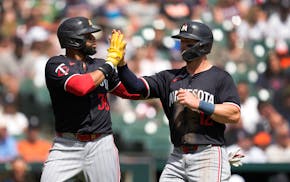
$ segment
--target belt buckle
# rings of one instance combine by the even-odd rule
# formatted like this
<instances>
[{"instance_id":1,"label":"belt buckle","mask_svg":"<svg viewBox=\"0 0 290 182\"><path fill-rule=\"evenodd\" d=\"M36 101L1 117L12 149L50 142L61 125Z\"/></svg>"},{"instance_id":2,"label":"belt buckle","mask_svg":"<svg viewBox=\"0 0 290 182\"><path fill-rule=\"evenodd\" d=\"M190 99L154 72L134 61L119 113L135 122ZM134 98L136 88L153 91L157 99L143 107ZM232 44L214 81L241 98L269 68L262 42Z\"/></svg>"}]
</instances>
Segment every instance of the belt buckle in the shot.
<instances>
[{"instance_id":1,"label":"belt buckle","mask_svg":"<svg viewBox=\"0 0 290 182\"><path fill-rule=\"evenodd\" d=\"M74 135L76 140L77 139L79 141L83 142L87 140L86 138L85 140L85 135L84 134L76 133Z\"/></svg>"},{"instance_id":2,"label":"belt buckle","mask_svg":"<svg viewBox=\"0 0 290 182\"><path fill-rule=\"evenodd\" d=\"M76 134L76 139L82 142L86 142L95 140L95 139L99 138L100 134Z\"/></svg>"},{"instance_id":3,"label":"belt buckle","mask_svg":"<svg viewBox=\"0 0 290 182\"><path fill-rule=\"evenodd\" d=\"M90 135L91 137L90 136L91 140L95 140L97 138L97 134L92 134Z\"/></svg>"}]
</instances>

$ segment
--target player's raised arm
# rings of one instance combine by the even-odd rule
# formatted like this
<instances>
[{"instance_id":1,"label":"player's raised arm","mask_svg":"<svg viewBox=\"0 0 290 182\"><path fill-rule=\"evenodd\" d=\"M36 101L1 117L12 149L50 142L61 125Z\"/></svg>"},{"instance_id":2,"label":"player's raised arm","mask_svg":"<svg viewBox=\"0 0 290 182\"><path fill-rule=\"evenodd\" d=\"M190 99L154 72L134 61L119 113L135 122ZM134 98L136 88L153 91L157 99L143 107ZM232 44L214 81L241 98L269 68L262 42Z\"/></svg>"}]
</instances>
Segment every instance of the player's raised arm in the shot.
<instances>
[{"instance_id":1,"label":"player's raised arm","mask_svg":"<svg viewBox=\"0 0 290 182\"><path fill-rule=\"evenodd\" d=\"M104 79L105 78L111 77L114 71L114 67L116 67L119 63L120 61L124 59L124 55L125 51L126 43L123 38L123 34L119 31L113 30L112 32L112 36L110 39L110 46L107 51L108 53L106 59L106 63L98 68L98 70L90 73L94 81L95 85L99 85ZM100 76L100 70L102 74L103 73L104 76Z\"/></svg>"},{"instance_id":2,"label":"player's raised arm","mask_svg":"<svg viewBox=\"0 0 290 182\"><path fill-rule=\"evenodd\" d=\"M215 104L215 108L214 112L211 117L214 120L221 123L238 123L240 119L240 108L235 105L229 103L226 103L222 104Z\"/></svg>"},{"instance_id":3,"label":"player's raised arm","mask_svg":"<svg viewBox=\"0 0 290 182\"><path fill-rule=\"evenodd\" d=\"M118 67L117 65L118 70L118 74L120 79L128 91L129 93L133 93L142 94L143 96L147 95L148 89L144 83L141 78L137 78L137 77L129 68L123 56L123 60L122 58L121 61L118 62Z\"/></svg>"}]
</instances>

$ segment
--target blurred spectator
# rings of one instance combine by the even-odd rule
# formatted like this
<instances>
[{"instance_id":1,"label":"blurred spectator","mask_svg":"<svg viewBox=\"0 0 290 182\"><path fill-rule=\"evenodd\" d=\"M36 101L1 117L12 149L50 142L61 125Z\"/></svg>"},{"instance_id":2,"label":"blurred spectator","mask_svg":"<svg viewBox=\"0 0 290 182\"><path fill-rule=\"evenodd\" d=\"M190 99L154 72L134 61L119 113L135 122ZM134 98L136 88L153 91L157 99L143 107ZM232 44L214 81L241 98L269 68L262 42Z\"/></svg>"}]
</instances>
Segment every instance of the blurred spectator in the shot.
<instances>
[{"instance_id":1,"label":"blurred spectator","mask_svg":"<svg viewBox=\"0 0 290 182\"><path fill-rule=\"evenodd\" d=\"M234 63L232 64L236 65L236 70L241 73L246 73L249 69L253 69L255 67L256 61L254 56L252 52L247 49L247 47L245 47L244 42L242 42L235 29L234 29L226 33L227 38L226 47L213 47L212 53L208 55L210 59L213 63L213 64L219 67L227 70L225 66L229 63Z\"/></svg>"},{"instance_id":2,"label":"blurred spectator","mask_svg":"<svg viewBox=\"0 0 290 182\"><path fill-rule=\"evenodd\" d=\"M289 125L285 123L276 127L274 135L275 143L271 144L266 150L266 154L269 162L281 163L290 162L290 140Z\"/></svg>"},{"instance_id":3,"label":"blurred spectator","mask_svg":"<svg viewBox=\"0 0 290 182\"><path fill-rule=\"evenodd\" d=\"M267 16L263 9L259 6L251 6L249 10L250 11L245 12L247 13L245 19L242 20L241 24L237 27L237 31L240 38L244 41L249 41L253 40L255 41L264 39L266 35L265 34L266 29L267 25Z\"/></svg>"},{"instance_id":4,"label":"blurred spectator","mask_svg":"<svg viewBox=\"0 0 290 182\"><path fill-rule=\"evenodd\" d=\"M30 121L29 126L26 132L25 139L18 141L17 145L19 154L25 161L30 163L37 162L43 163L47 158L49 151L51 147L51 142L48 141L40 138L40 129L39 122L36 118L32 118Z\"/></svg>"},{"instance_id":5,"label":"blurred spectator","mask_svg":"<svg viewBox=\"0 0 290 182\"><path fill-rule=\"evenodd\" d=\"M261 3L258 3L265 11L267 14L267 16L269 16L274 13L278 13L280 10L280 5L281 1L279 0L268 0L264 1L257 1Z\"/></svg>"},{"instance_id":6,"label":"blurred spectator","mask_svg":"<svg viewBox=\"0 0 290 182\"><path fill-rule=\"evenodd\" d=\"M248 132L248 133L253 134L256 132L256 128L260 119L260 115L257 108L258 102L257 98L253 96L250 96L249 84L247 82L243 81L242 81L237 84L238 95L239 93L241 104L241 120L243 128Z\"/></svg>"},{"instance_id":7,"label":"blurred spectator","mask_svg":"<svg viewBox=\"0 0 290 182\"><path fill-rule=\"evenodd\" d=\"M20 109L27 114L28 117L32 115L38 115L42 118L48 118L48 111L50 107L50 102L49 95L48 91L46 87L44 72L46 63L49 58L50 53L52 48L51 44L48 38L50 33L42 27L38 26L34 26L28 31L24 39L29 48L24 56L22 60L21 68L23 76L21 80L19 94L21 103L20 104Z\"/></svg>"},{"instance_id":8,"label":"blurred spectator","mask_svg":"<svg viewBox=\"0 0 290 182\"><path fill-rule=\"evenodd\" d=\"M268 90L272 93L274 93L281 89L281 88L285 86L285 75L281 67L280 62L280 58L276 51L273 50L268 53L268 56L266 62L266 71L260 74L256 83L257 88L259 89L263 88Z\"/></svg>"},{"instance_id":9,"label":"blurred spectator","mask_svg":"<svg viewBox=\"0 0 290 182\"><path fill-rule=\"evenodd\" d=\"M1 182L35 182L37 181L35 177L33 177L31 173L28 172L28 166L26 162L20 157L18 157L11 161L10 166L11 168L7 175L3 177L2 175L1 180Z\"/></svg>"},{"instance_id":10,"label":"blurred spectator","mask_svg":"<svg viewBox=\"0 0 290 182\"><path fill-rule=\"evenodd\" d=\"M160 13L165 16L166 16L167 19L178 24L179 23L180 25L180 23L190 19L192 17L193 11L193 6L199 2L195 0L187 0L183 1L175 0L161 0L160 5Z\"/></svg>"},{"instance_id":11,"label":"blurred spectator","mask_svg":"<svg viewBox=\"0 0 290 182\"><path fill-rule=\"evenodd\" d=\"M254 135L253 140L254 144L258 147L265 151L267 147L271 144L271 135L268 133L264 131L259 131L261 132L258 132Z\"/></svg>"},{"instance_id":12,"label":"blurred spectator","mask_svg":"<svg viewBox=\"0 0 290 182\"><path fill-rule=\"evenodd\" d=\"M0 163L3 163L8 162L15 158L18 154L17 148L16 141L13 137L8 134L7 129L7 123L4 121L0 119Z\"/></svg>"},{"instance_id":13,"label":"blurred spectator","mask_svg":"<svg viewBox=\"0 0 290 182\"><path fill-rule=\"evenodd\" d=\"M22 59L26 51L25 49L23 40L19 37L16 36L13 38L13 42L15 46L14 49L14 57L17 63L20 64L22 63Z\"/></svg>"},{"instance_id":14,"label":"blurred spectator","mask_svg":"<svg viewBox=\"0 0 290 182\"><path fill-rule=\"evenodd\" d=\"M59 16L63 18L67 17L82 16L90 18L92 14L92 7L90 7L86 0L65 0L65 6L61 11Z\"/></svg>"},{"instance_id":15,"label":"blurred spectator","mask_svg":"<svg viewBox=\"0 0 290 182\"><path fill-rule=\"evenodd\" d=\"M237 148L241 148L241 153L245 155L245 157L241 159L243 163L264 163L268 160L267 159L265 152L261 149L257 147L254 145L252 135L251 135L247 132L245 130L241 130L237 132L238 139L237 144L233 144L233 145L227 147L227 150L228 152L236 150Z\"/></svg>"},{"instance_id":16,"label":"blurred spectator","mask_svg":"<svg viewBox=\"0 0 290 182\"><path fill-rule=\"evenodd\" d=\"M277 111L270 102L264 101L259 101L258 106L258 110L262 118L261 118L262 120L259 125L258 128L259 131L265 131L273 135L273 134L277 127L284 124L285 123L287 123L287 120L278 112Z\"/></svg>"},{"instance_id":17,"label":"blurred spectator","mask_svg":"<svg viewBox=\"0 0 290 182\"><path fill-rule=\"evenodd\" d=\"M22 137L24 133L27 128L28 124L28 119L25 114L19 111L18 108L18 101L16 97L15 99L15 96L11 94L7 94L3 96L3 112L4 113L0 114L0 120L6 122L7 130L9 135L11 135L15 137Z\"/></svg>"},{"instance_id":18,"label":"blurred spectator","mask_svg":"<svg viewBox=\"0 0 290 182\"><path fill-rule=\"evenodd\" d=\"M0 19L2 19L2 26L0 28L0 33L7 37L12 37L16 35L17 24L15 11L12 7L8 9L6 9L2 12L2 16L4 16Z\"/></svg>"},{"instance_id":19,"label":"blurred spectator","mask_svg":"<svg viewBox=\"0 0 290 182\"><path fill-rule=\"evenodd\" d=\"M144 75L145 76L154 74L162 70L164 70L171 69L171 65L170 61L162 57L160 52L158 48L157 50L156 44L150 43L144 47L140 50L138 50L142 52L145 54L141 59L139 63L140 73L140 75Z\"/></svg>"},{"instance_id":20,"label":"blurred spectator","mask_svg":"<svg viewBox=\"0 0 290 182\"><path fill-rule=\"evenodd\" d=\"M290 91L290 86L288 82L287 82L283 88L275 93L275 98L274 96L275 101L273 103L278 112L288 121L288 124L290 124Z\"/></svg>"},{"instance_id":21,"label":"blurred spectator","mask_svg":"<svg viewBox=\"0 0 290 182\"><path fill-rule=\"evenodd\" d=\"M213 6L214 19L215 23L219 24L223 24L223 22L227 21L231 21L233 16L239 16L240 12L239 11L238 5L239 1L233 0L217 0L217 1L214 7Z\"/></svg>"},{"instance_id":22,"label":"blurred spectator","mask_svg":"<svg viewBox=\"0 0 290 182\"><path fill-rule=\"evenodd\" d=\"M226 146L229 146L237 143L238 139L237 133L239 132L237 131L243 130L243 127L242 122L240 119L239 123L235 124L236 125L227 124L226 127L225 134Z\"/></svg>"},{"instance_id":23,"label":"blurred spectator","mask_svg":"<svg viewBox=\"0 0 290 182\"><path fill-rule=\"evenodd\" d=\"M125 14L124 7L126 6L126 2L125 4L120 2L119 0L107 0L107 2L97 8L98 9L93 10L93 17L99 17L98 22L98 24L102 24L108 26L112 28L116 28L122 29L127 26L127 15Z\"/></svg>"},{"instance_id":24,"label":"blurred spectator","mask_svg":"<svg viewBox=\"0 0 290 182\"><path fill-rule=\"evenodd\" d=\"M290 1L286 0L279 3L279 10L278 12L274 12L271 14L270 15L268 19L266 32L267 36L268 37L276 41L278 41L285 40L290 38L290 35L288 30L290 29L290 16L289 12L290 8Z\"/></svg>"},{"instance_id":25,"label":"blurred spectator","mask_svg":"<svg viewBox=\"0 0 290 182\"><path fill-rule=\"evenodd\" d=\"M4 35L0 34L0 85L4 86L3 87L3 90L6 90L6 92L9 92L15 95L17 95L19 90L19 78L20 76L19 65L16 61L15 57L14 56L14 48L15 46L12 41L10 37L5 37Z\"/></svg>"},{"instance_id":26,"label":"blurred spectator","mask_svg":"<svg viewBox=\"0 0 290 182\"><path fill-rule=\"evenodd\" d=\"M138 1L129 1L128 5L124 6L124 9L125 13L128 17L129 21L131 25L129 25L132 30L130 30L135 32L141 27L152 24L152 23L157 16L159 12L159 6L158 6L156 1L148 0L140 0ZM126 37L128 34L126 30L126 32Z\"/></svg>"},{"instance_id":27,"label":"blurred spectator","mask_svg":"<svg viewBox=\"0 0 290 182\"><path fill-rule=\"evenodd\" d=\"M51 48L50 43L48 40L49 36L49 32L42 27L38 26L33 26L27 33L25 37L25 42L28 46L29 44L30 49L24 57L23 60L21 67L23 71L25 78L31 79L36 87L44 87L45 85L44 69L47 61L49 59L48 52L50 48Z\"/></svg>"},{"instance_id":28,"label":"blurred spectator","mask_svg":"<svg viewBox=\"0 0 290 182\"><path fill-rule=\"evenodd\" d=\"M227 48L228 52L225 55L225 60L230 61L232 61L237 64L237 69L245 69L252 68L256 63L256 61L252 53L246 48L241 40L238 35L235 29L231 30L233 31L228 32L228 39Z\"/></svg>"}]
</instances>

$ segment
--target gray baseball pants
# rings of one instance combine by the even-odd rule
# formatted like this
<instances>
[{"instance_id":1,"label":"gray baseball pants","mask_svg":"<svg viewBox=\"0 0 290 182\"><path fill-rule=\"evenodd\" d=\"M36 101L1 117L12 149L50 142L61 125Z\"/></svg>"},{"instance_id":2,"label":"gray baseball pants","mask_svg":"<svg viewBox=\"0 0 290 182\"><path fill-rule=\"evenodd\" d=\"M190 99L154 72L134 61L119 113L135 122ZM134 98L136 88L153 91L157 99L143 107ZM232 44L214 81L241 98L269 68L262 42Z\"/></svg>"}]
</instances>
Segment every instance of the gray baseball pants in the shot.
<instances>
[{"instance_id":1,"label":"gray baseball pants","mask_svg":"<svg viewBox=\"0 0 290 182\"><path fill-rule=\"evenodd\" d=\"M81 142L75 139L70 138L58 137L54 138L54 143L47 160L44 164L44 166L41 178L41 182L60 182L67 181L81 172L83 172L85 178L87 182L120 182L120 167L118 154L118 150L115 145L114 140L112 135L106 135L99 138L93 141L85 142Z\"/></svg>"},{"instance_id":2,"label":"gray baseball pants","mask_svg":"<svg viewBox=\"0 0 290 182\"><path fill-rule=\"evenodd\" d=\"M199 147L196 151L185 154L180 148L175 147L170 155L166 165L160 177L159 182L225 182L229 181L230 176L231 176L230 165L228 161L228 156L225 147L208 145L197 146Z\"/></svg>"}]
</instances>

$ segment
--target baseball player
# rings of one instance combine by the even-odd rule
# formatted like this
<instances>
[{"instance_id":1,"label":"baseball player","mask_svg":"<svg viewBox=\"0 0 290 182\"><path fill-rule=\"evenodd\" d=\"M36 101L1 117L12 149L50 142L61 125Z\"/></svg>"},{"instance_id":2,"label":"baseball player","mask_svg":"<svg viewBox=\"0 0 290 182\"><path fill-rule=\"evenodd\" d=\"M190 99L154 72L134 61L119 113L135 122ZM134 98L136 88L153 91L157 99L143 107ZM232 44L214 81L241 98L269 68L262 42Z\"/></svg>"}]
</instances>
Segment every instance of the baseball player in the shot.
<instances>
[{"instance_id":1,"label":"baseball player","mask_svg":"<svg viewBox=\"0 0 290 182\"><path fill-rule=\"evenodd\" d=\"M160 180L162 182L193 181L197 182L222 181L228 181L230 177L230 164L228 160L228 155L225 149L225 141L224 137L225 123L238 123L240 116L240 103L236 87L233 80L229 74L215 66L211 65L206 56L211 50L213 42L213 35L211 29L206 25L202 23L194 21L184 23L181 27L179 34L171 37L181 40L181 52L183 60L187 62L186 66L179 69L168 70L162 71L151 76L146 76L138 78L129 70L125 62L121 61L118 66L118 72L120 78L130 93L137 93L141 94L146 98L160 98L164 111L169 121L171 138L174 148L161 175Z\"/></svg>"},{"instance_id":2,"label":"baseball player","mask_svg":"<svg viewBox=\"0 0 290 182\"><path fill-rule=\"evenodd\" d=\"M122 58L125 47L123 40L123 35L116 33L112 34L106 60L89 57L96 53L96 47L97 43L93 33L101 30L88 19L84 17L73 17L62 22L58 28L57 34L61 47L66 49L65 55L54 56L49 59L46 65L45 72L46 82L50 95L55 118L55 124L56 136L53 142L53 146L45 163L41 178L41 182L57 182L66 181L81 172L83 172L86 181L92 181L113 182L120 181L120 168L118 156L118 150L115 145L112 133L112 126L110 114L110 107L107 97L107 92L126 98L134 99L140 96L137 94L129 94L118 78L115 67Z\"/></svg>"}]
</instances>

